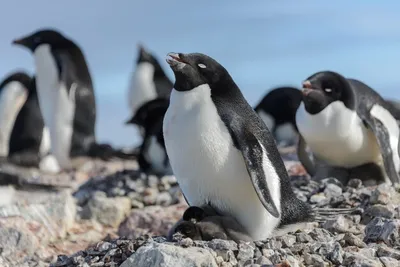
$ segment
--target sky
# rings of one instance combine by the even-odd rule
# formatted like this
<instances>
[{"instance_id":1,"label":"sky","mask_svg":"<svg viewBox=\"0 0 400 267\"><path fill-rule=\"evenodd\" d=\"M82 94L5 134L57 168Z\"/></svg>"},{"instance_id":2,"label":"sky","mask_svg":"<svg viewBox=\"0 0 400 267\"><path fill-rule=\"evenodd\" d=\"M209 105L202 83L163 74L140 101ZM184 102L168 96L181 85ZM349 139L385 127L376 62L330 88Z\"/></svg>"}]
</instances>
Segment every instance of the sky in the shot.
<instances>
[{"instance_id":1,"label":"sky","mask_svg":"<svg viewBox=\"0 0 400 267\"><path fill-rule=\"evenodd\" d=\"M117 146L134 146L139 144L136 130L131 126L124 125L124 121L130 117L127 98L128 83L134 67L137 54L137 44L141 43L157 57L173 82L174 76L165 61L167 52L199 52L209 55L225 66L241 89L248 102L254 106L272 87L284 85L300 86L302 81L315 72L323 70L337 71L345 76L362 80L386 97L400 100L400 1L344 0L330 1L312 0L264 0L240 1L225 0L213 1L188 1L180 0L158 1L121 0L117 1L101 0L76 0L62 1L40 0L3 0L2 7L0 45L0 77L18 69L34 74L33 57L27 50L11 45L11 40L45 27L50 27L58 30L76 42L82 48L87 60L94 83L98 110L97 115L96 134L99 142L107 142Z\"/></svg>"}]
</instances>

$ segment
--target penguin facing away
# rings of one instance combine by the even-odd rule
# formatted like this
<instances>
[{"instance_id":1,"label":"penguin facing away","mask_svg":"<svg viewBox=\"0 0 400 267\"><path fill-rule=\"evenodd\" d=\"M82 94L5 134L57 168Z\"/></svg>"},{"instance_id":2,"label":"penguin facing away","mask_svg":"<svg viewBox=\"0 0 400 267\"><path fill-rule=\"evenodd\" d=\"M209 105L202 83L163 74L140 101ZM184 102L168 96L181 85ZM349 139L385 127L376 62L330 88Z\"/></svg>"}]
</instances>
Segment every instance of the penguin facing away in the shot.
<instances>
[{"instance_id":1,"label":"penguin facing away","mask_svg":"<svg viewBox=\"0 0 400 267\"><path fill-rule=\"evenodd\" d=\"M138 44L138 55L136 63L136 67L131 77L128 94L129 106L133 115L144 103L157 98L163 98L168 99L170 95L173 85L172 83L165 73L155 56L145 49L144 45Z\"/></svg>"},{"instance_id":2,"label":"penguin facing away","mask_svg":"<svg viewBox=\"0 0 400 267\"><path fill-rule=\"evenodd\" d=\"M165 146L162 128L164 116L169 104L169 100L164 98L158 98L147 102L140 107L135 114L126 124L134 124L144 129L144 137L139 152L138 159L138 163L141 169L145 172L153 172L162 175L172 174L172 171L169 162Z\"/></svg>"},{"instance_id":3,"label":"penguin facing away","mask_svg":"<svg viewBox=\"0 0 400 267\"><path fill-rule=\"evenodd\" d=\"M347 168L354 168L366 164L373 163L380 167L384 178L386 182L398 183L400 163L398 147L399 143L399 128L395 117L386 101L374 90L360 81L353 79L348 79L335 72L329 71L323 71L311 75L303 84L303 100L296 114L296 122L300 134L312 152L315 158L322 161L331 166ZM302 159L299 155L300 161L309 161L309 159Z\"/></svg>"},{"instance_id":4,"label":"penguin facing away","mask_svg":"<svg viewBox=\"0 0 400 267\"><path fill-rule=\"evenodd\" d=\"M262 119L278 143L278 144L291 145L295 144L297 140L298 132L295 120L295 116L302 99L302 95L300 90L296 88L287 86L285 87L278 87L270 90L254 108L257 113Z\"/></svg>"},{"instance_id":5,"label":"penguin facing away","mask_svg":"<svg viewBox=\"0 0 400 267\"><path fill-rule=\"evenodd\" d=\"M51 151L63 169L71 169L71 158L81 156L98 157L106 160L118 154L109 145L96 143L95 135L96 107L94 92L92 81L84 55L77 44L54 29L41 29L37 31L19 39L13 41L13 44L28 48L33 54L35 63L36 74L36 82L40 107L46 125L49 129L52 144Z\"/></svg>"},{"instance_id":6,"label":"penguin facing away","mask_svg":"<svg viewBox=\"0 0 400 267\"><path fill-rule=\"evenodd\" d=\"M209 205L220 215L233 217L245 229L247 234L254 240L260 240L270 237L275 231L285 227L314 219L314 213L309 205L297 199L291 187L290 180L273 138L265 124L248 103L226 69L211 57L198 53L169 53L167 60L175 75L176 80L170 98L170 104L164 118L163 129L165 143L171 166L186 200L190 206L200 206Z\"/></svg>"}]
</instances>

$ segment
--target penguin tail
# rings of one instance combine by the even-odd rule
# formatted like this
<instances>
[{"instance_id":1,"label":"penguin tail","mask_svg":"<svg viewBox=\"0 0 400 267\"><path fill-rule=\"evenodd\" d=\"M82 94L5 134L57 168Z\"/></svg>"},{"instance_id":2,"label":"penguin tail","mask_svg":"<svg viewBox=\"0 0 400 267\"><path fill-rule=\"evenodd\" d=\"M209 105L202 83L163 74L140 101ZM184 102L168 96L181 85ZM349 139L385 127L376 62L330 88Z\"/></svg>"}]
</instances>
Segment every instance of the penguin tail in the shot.
<instances>
[{"instance_id":1,"label":"penguin tail","mask_svg":"<svg viewBox=\"0 0 400 267\"><path fill-rule=\"evenodd\" d=\"M137 157L136 153L132 152L126 152L121 149L114 149L111 145L107 144L103 144L93 143L90 147L88 152L88 156L91 157L95 158L99 158L102 160L107 161L113 159L136 159Z\"/></svg>"},{"instance_id":2,"label":"penguin tail","mask_svg":"<svg viewBox=\"0 0 400 267\"><path fill-rule=\"evenodd\" d=\"M355 207L353 208L319 208L313 209L312 214L314 221L319 222L324 222L328 220L334 219L341 215L357 215L362 213L362 209L358 208L359 207Z\"/></svg>"}]
</instances>

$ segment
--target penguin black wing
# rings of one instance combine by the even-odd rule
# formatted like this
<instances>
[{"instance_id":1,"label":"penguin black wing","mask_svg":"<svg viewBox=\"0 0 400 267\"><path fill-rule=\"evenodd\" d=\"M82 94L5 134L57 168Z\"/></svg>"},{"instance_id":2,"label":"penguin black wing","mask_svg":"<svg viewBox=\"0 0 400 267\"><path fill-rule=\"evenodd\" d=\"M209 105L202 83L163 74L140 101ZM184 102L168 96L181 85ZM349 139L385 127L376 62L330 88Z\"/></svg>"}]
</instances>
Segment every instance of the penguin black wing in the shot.
<instances>
[{"instance_id":1,"label":"penguin black wing","mask_svg":"<svg viewBox=\"0 0 400 267\"><path fill-rule=\"evenodd\" d=\"M400 131L396 119L395 114L391 113L391 108L383 98L371 88L359 81L354 79L348 79L349 82L354 91L359 97L357 107L357 114L372 131L376 137L381 153L385 170L392 183L400 183L400 179L398 171L400 161L398 148Z\"/></svg>"},{"instance_id":2,"label":"penguin black wing","mask_svg":"<svg viewBox=\"0 0 400 267\"><path fill-rule=\"evenodd\" d=\"M280 213L272 197L268 187L267 178L264 168L264 161L266 158L272 163L270 167L274 169L280 179L279 184L284 178L289 183L288 175L273 138L268 129L248 103L242 97L229 103L230 107L218 108L222 105L216 97L214 101L216 104L219 115L229 131L235 147L241 151L248 172L256 192L260 200L269 213L278 218ZM225 103L223 105L229 105Z\"/></svg>"}]
</instances>

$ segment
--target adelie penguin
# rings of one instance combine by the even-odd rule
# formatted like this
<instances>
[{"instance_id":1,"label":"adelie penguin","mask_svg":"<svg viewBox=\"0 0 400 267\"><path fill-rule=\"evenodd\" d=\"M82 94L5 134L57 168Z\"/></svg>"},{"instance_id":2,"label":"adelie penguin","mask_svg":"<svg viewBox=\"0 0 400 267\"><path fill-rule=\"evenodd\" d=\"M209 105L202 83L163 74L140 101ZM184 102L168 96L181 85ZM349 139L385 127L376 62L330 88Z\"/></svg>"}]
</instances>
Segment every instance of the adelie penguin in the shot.
<instances>
[{"instance_id":1,"label":"adelie penguin","mask_svg":"<svg viewBox=\"0 0 400 267\"><path fill-rule=\"evenodd\" d=\"M315 219L316 214L310 206L296 198L291 186L289 177L272 136L267 127L246 100L227 70L215 60L206 55L198 53L169 53L167 60L173 71L176 79L170 98L170 104L164 118L163 129L165 143L171 166L186 200L190 206L199 206L210 205L220 216L230 216L236 219L250 237L255 240L261 240L283 231L290 226Z\"/></svg>"},{"instance_id":2,"label":"adelie penguin","mask_svg":"<svg viewBox=\"0 0 400 267\"><path fill-rule=\"evenodd\" d=\"M172 174L172 171L169 162L168 156L166 152L163 133L163 121L165 113L169 105L169 100L164 98L158 98L147 102L140 107L132 118L125 123L136 125L144 129L144 137L139 149L138 159L138 163L143 172L150 173L154 173L160 175L165 175Z\"/></svg>"},{"instance_id":3,"label":"adelie penguin","mask_svg":"<svg viewBox=\"0 0 400 267\"><path fill-rule=\"evenodd\" d=\"M330 71L322 71L312 75L303 82L303 100L296 114L296 122L302 139L310 149L315 159L335 168L351 169L369 165L378 167L384 182L398 183L400 163L398 147L399 143L399 128L393 112L396 112L378 93L361 81L344 77L338 73ZM299 157L301 161L312 167L313 162L307 157ZM311 168L311 172L315 173L315 169Z\"/></svg>"},{"instance_id":4,"label":"adelie penguin","mask_svg":"<svg viewBox=\"0 0 400 267\"><path fill-rule=\"evenodd\" d=\"M298 132L295 120L296 112L302 100L302 95L299 89L292 87L279 87L273 89L267 93L261 101L256 105L254 109L264 122L275 138L278 144L287 145L294 145L297 141Z\"/></svg>"},{"instance_id":5,"label":"adelie penguin","mask_svg":"<svg viewBox=\"0 0 400 267\"><path fill-rule=\"evenodd\" d=\"M43 118L39 106L36 89L35 78L31 78L29 75L22 71L15 71L7 76L0 84L0 149L1 157L6 161L24 167L36 167L43 171L50 172L58 172L59 168L58 164L54 157L50 154L50 142L49 131L44 125Z\"/></svg>"},{"instance_id":6,"label":"adelie penguin","mask_svg":"<svg viewBox=\"0 0 400 267\"><path fill-rule=\"evenodd\" d=\"M168 78L156 57L148 51L146 49L143 45L139 44L138 47L138 54L136 62L136 66L130 80L128 95L129 107L130 107L132 116L134 116L138 109L144 104L149 101L159 98L169 99L169 98L173 85L169 78Z\"/></svg>"},{"instance_id":7,"label":"adelie penguin","mask_svg":"<svg viewBox=\"0 0 400 267\"><path fill-rule=\"evenodd\" d=\"M13 44L22 46L27 48L33 53L36 72L36 82L39 102L45 124L49 129L52 146L51 150L63 170L72 168L72 158L80 156L98 157L104 159L108 159L115 156L119 156L121 152L116 151L108 145L98 144L95 137L96 107L94 92L91 76L84 55L78 45L56 30L50 29L41 29L24 37L14 40Z\"/></svg>"}]
</instances>

